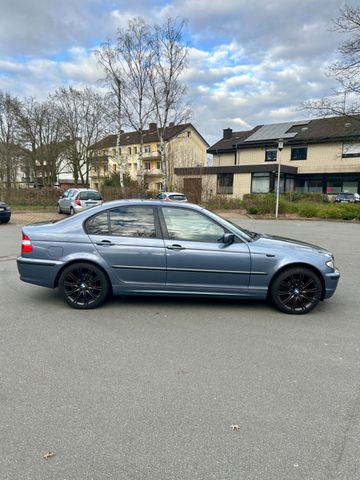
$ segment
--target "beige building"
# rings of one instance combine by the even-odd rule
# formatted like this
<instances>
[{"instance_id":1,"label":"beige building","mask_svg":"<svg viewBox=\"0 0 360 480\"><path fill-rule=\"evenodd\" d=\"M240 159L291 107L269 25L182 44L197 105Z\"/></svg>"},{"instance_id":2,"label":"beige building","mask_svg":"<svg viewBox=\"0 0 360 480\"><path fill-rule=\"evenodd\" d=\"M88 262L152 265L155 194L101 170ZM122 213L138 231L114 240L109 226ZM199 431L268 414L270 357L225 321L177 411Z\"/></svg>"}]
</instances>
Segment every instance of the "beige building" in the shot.
<instances>
[{"instance_id":1,"label":"beige building","mask_svg":"<svg viewBox=\"0 0 360 480\"><path fill-rule=\"evenodd\" d=\"M209 146L193 125L189 123L178 125L172 123L166 128L164 138L164 148L168 174L168 188L176 188L176 183L174 177L174 167L201 167L206 165L207 157L206 150ZM160 145L156 123L151 123L148 130L144 130L142 161L143 165L145 188L151 191L160 191L163 186L164 175L161 168ZM119 172L119 166L116 160L116 147L117 135L110 135L91 146L90 155L92 159L92 166L90 175L92 188L99 188L104 180L112 174ZM123 132L120 137L120 151L122 164L125 170L132 180L139 180L140 170L139 158L140 146L140 138L138 132Z\"/></svg>"},{"instance_id":2,"label":"beige building","mask_svg":"<svg viewBox=\"0 0 360 480\"><path fill-rule=\"evenodd\" d=\"M339 117L265 125L260 125L249 131L235 132L230 129L223 129L223 138L208 149L208 153L213 154L213 166L201 169L191 169L187 168L175 169L175 173L182 181L184 185L197 182L198 188L202 189L204 197L216 194L227 195L241 198L246 193L264 193L276 191L278 174L280 170L280 192L318 192L331 195L340 192L360 192L360 116L358 117Z\"/></svg>"}]
</instances>

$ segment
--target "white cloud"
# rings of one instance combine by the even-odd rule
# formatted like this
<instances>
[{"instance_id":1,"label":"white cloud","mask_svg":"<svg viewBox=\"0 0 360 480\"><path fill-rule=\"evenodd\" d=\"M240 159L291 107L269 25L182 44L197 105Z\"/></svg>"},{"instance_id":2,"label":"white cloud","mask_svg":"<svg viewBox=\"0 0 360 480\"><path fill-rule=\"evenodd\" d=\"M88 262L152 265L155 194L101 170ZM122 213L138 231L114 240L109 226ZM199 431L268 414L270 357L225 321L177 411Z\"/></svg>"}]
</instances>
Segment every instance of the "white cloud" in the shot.
<instances>
[{"instance_id":1,"label":"white cloud","mask_svg":"<svg viewBox=\"0 0 360 480\"><path fill-rule=\"evenodd\" d=\"M150 21L170 15L189 19L187 35L190 43L189 68L183 77L188 85L188 94L193 106L193 122L210 143L221 137L222 129L229 126L239 130L267 122L292 120L305 117L298 107L303 100L324 96L334 83L323 74L327 65L333 59L339 37L329 30L330 20L338 15L338 0L304 0L299 3L282 0L211 0L134 0L130 4L124 0L76 0L59 2L54 0L14 0L3 2L0 19L0 89L19 96L31 95L43 98L50 91L63 85L85 86L90 85L100 88L101 73L92 49L109 38L115 38L117 27L125 27L130 19L139 15Z\"/></svg>"}]
</instances>

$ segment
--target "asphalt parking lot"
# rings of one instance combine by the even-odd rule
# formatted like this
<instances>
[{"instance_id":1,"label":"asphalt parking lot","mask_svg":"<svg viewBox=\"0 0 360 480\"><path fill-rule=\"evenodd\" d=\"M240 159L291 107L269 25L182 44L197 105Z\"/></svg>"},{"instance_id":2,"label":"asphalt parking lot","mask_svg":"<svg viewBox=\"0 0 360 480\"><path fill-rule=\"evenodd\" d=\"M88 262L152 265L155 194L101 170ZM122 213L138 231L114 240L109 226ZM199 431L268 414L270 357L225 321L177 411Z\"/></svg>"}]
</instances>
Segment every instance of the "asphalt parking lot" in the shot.
<instances>
[{"instance_id":1,"label":"asphalt parking lot","mask_svg":"<svg viewBox=\"0 0 360 480\"><path fill-rule=\"evenodd\" d=\"M325 246L333 252L342 277L334 297L322 303L307 316L291 316L279 313L266 303L214 300L147 298L113 299L97 310L85 312L73 310L62 301L58 292L19 282L15 259L20 250L21 227L14 223L0 226L0 432L1 437L0 480L133 480L194 480L199 479L230 480L356 480L360 478L360 377L359 250L360 224L311 221L256 220L237 218L238 222L252 230L283 235ZM47 452L55 454L44 459Z\"/></svg>"}]
</instances>

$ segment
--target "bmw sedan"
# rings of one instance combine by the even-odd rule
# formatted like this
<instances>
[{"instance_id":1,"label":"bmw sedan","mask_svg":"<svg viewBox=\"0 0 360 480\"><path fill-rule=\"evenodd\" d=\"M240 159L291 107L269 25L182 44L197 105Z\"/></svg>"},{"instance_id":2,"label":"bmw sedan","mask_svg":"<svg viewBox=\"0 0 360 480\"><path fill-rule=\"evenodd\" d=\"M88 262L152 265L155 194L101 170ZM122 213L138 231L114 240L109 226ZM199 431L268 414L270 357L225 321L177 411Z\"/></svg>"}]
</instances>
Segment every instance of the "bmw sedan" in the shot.
<instances>
[{"instance_id":1,"label":"bmw sedan","mask_svg":"<svg viewBox=\"0 0 360 480\"><path fill-rule=\"evenodd\" d=\"M27 225L22 230L22 251L17 263L21 281L52 288L58 287L65 301L71 306L78 309L90 309L101 305L109 294L120 295L191 295L211 297L216 296L253 299L269 299L280 311L291 314L304 314L311 311L319 302L332 296L336 289L340 275L334 264L334 258L330 252L320 247L290 239L256 233L246 230L199 206L186 203L165 203L161 201L132 200L110 202L56 222Z\"/></svg>"}]
</instances>

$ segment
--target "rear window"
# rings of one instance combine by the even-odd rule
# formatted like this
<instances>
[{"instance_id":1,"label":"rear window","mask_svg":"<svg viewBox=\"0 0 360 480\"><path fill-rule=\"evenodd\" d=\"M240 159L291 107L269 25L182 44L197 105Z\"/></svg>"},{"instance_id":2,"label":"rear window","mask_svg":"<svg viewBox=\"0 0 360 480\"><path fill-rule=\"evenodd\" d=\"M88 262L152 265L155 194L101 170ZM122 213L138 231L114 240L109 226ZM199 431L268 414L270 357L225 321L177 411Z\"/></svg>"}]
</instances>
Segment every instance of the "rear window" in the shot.
<instances>
[{"instance_id":1,"label":"rear window","mask_svg":"<svg viewBox=\"0 0 360 480\"><path fill-rule=\"evenodd\" d=\"M82 200L93 200L100 201L102 198L99 192L93 191L83 191L79 193L79 199Z\"/></svg>"},{"instance_id":2,"label":"rear window","mask_svg":"<svg viewBox=\"0 0 360 480\"><path fill-rule=\"evenodd\" d=\"M171 195L169 196L171 200L176 201L182 201L186 200L186 199L185 195L181 195L177 194L178 195Z\"/></svg>"}]
</instances>

